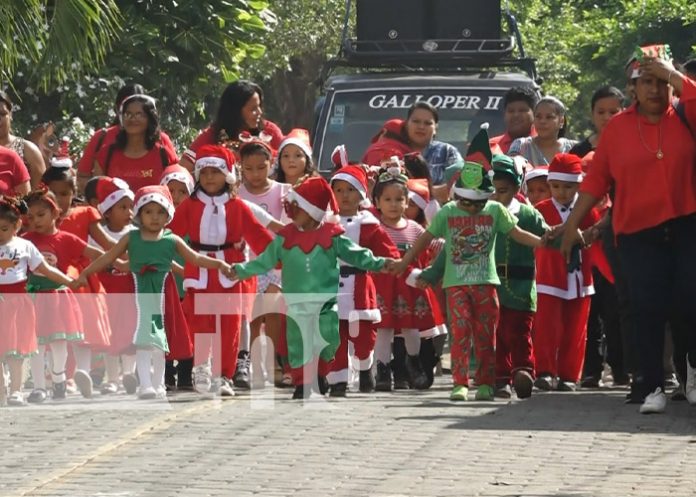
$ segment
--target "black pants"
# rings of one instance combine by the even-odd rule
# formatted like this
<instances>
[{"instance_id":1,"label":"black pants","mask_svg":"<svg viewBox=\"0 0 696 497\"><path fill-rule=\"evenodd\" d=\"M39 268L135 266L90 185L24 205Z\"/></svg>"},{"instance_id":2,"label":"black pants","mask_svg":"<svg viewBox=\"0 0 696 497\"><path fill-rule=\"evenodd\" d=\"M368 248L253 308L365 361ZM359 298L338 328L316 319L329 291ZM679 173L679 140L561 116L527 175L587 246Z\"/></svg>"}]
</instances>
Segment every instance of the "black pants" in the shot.
<instances>
[{"instance_id":1,"label":"black pants","mask_svg":"<svg viewBox=\"0 0 696 497\"><path fill-rule=\"evenodd\" d=\"M688 352L695 351L696 315L696 257L696 214L671 220L656 227L643 230L634 234L618 236L618 247L624 274L629 285L629 303L631 311L633 333L637 347L638 369L640 375L639 392L644 395L659 387L664 388L664 373L663 358L665 325L671 316L682 325L675 329L676 334L683 334L676 342L683 343Z\"/></svg>"}]
</instances>

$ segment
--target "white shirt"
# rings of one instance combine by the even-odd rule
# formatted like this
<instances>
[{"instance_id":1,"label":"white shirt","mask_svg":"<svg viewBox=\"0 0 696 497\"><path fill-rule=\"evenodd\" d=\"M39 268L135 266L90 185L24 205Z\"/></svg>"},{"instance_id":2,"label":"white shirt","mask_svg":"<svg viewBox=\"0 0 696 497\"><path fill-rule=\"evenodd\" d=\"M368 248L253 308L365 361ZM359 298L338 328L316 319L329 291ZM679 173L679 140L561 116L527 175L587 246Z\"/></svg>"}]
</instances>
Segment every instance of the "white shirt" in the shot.
<instances>
[{"instance_id":1,"label":"white shirt","mask_svg":"<svg viewBox=\"0 0 696 497\"><path fill-rule=\"evenodd\" d=\"M18 237L14 237L7 243L0 246L0 285L20 283L27 280L30 271L34 271L39 265L44 262L44 258L34 244L27 240Z\"/></svg>"}]
</instances>

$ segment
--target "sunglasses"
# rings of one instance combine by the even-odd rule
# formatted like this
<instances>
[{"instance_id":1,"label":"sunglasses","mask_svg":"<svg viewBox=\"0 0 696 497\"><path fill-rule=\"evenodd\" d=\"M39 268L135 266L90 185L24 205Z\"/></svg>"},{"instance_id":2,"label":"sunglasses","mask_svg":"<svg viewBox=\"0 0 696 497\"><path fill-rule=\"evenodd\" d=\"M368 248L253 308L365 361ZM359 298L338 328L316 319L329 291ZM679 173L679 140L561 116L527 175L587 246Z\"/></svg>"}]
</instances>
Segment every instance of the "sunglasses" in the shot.
<instances>
[{"instance_id":1,"label":"sunglasses","mask_svg":"<svg viewBox=\"0 0 696 497\"><path fill-rule=\"evenodd\" d=\"M466 207L468 208L473 207L481 209L487 204L488 200L475 200L461 199L462 198L458 199L458 201L461 206Z\"/></svg>"}]
</instances>

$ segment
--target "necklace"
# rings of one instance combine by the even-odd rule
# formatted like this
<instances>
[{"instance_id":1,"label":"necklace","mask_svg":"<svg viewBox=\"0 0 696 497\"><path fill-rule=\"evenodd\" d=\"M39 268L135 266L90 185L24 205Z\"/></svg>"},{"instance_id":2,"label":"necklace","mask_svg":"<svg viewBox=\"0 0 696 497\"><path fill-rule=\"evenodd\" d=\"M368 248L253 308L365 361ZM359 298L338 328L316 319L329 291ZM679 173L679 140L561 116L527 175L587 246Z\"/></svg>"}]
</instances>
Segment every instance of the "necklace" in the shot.
<instances>
[{"instance_id":1,"label":"necklace","mask_svg":"<svg viewBox=\"0 0 696 497\"><path fill-rule=\"evenodd\" d=\"M662 139L661 128L662 122L661 120L658 126L658 146L657 150L652 150L646 143L643 137L640 116L638 122L639 136L642 144L647 151L655 154L658 160L664 159L664 154L662 148Z\"/></svg>"}]
</instances>

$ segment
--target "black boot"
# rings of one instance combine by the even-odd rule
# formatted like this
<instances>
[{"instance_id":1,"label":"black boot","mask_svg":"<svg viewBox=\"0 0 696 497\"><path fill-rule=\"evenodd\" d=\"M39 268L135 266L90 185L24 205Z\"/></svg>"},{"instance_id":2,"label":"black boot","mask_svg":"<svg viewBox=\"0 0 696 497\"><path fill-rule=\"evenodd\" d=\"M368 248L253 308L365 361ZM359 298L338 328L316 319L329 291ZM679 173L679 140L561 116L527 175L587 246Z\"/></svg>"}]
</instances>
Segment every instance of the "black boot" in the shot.
<instances>
[{"instance_id":1,"label":"black boot","mask_svg":"<svg viewBox=\"0 0 696 497\"><path fill-rule=\"evenodd\" d=\"M438 360L435 349L433 340L429 338L427 339L421 339L421 346L419 354L421 364L427 379L427 388L431 387L434 381L435 368L437 364Z\"/></svg>"},{"instance_id":2,"label":"black boot","mask_svg":"<svg viewBox=\"0 0 696 497\"><path fill-rule=\"evenodd\" d=\"M346 397L347 391L347 382L340 382L329 386L329 397Z\"/></svg>"},{"instance_id":3,"label":"black boot","mask_svg":"<svg viewBox=\"0 0 696 497\"><path fill-rule=\"evenodd\" d=\"M192 377L193 363L193 357L188 359L179 360L177 366L177 389L184 391L193 391L193 381Z\"/></svg>"},{"instance_id":4,"label":"black boot","mask_svg":"<svg viewBox=\"0 0 696 497\"><path fill-rule=\"evenodd\" d=\"M391 362L391 368L394 380L394 390L402 390L409 389L410 387L408 372L406 366L406 352L404 339L400 337L395 337L393 343L393 358Z\"/></svg>"},{"instance_id":5,"label":"black boot","mask_svg":"<svg viewBox=\"0 0 696 497\"><path fill-rule=\"evenodd\" d=\"M361 370L359 378L359 391L363 393L372 393L375 389L375 379L371 369L366 370Z\"/></svg>"},{"instance_id":6,"label":"black boot","mask_svg":"<svg viewBox=\"0 0 696 497\"><path fill-rule=\"evenodd\" d=\"M317 380L318 389L318 393L323 396L329 391L329 384L327 378L324 376L318 375Z\"/></svg>"},{"instance_id":7,"label":"black boot","mask_svg":"<svg viewBox=\"0 0 696 497\"><path fill-rule=\"evenodd\" d=\"M167 391L171 391L175 390L176 386L176 378L177 370L172 359L165 362L165 385Z\"/></svg>"},{"instance_id":8,"label":"black boot","mask_svg":"<svg viewBox=\"0 0 696 497\"><path fill-rule=\"evenodd\" d=\"M391 370L389 366L377 360L377 375L375 389L377 391L392 391L392 383Z\"/></svg>"},{"instance_id":9,"label":"black boot","mask_svg":"<svg viewBox=\"0 0 696 497\"><path fill-rule=\"evenodd\" d=\"M306 399L310 397L311 393L311 389L310 385L299 385L295 387L295 389L292 398L293 400Z\"/></svg>"},{"instance_id":10,"label":"black boot","mask_svg":"<svg viewBox=\"0 0 696 497\"><path fill-rule=\"evenodd\" d=\"M429 387L427 378L421 366L420 359L418 355L411 356L409 355L406 360L406 366L412 387L418 390L423 390Z\"/></svg>"}]
</instances>

